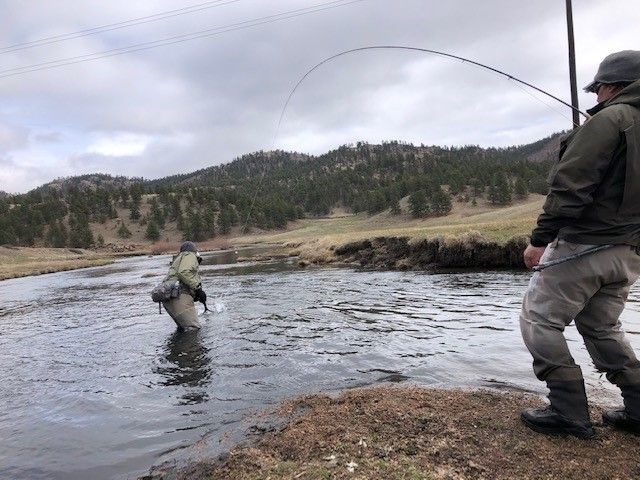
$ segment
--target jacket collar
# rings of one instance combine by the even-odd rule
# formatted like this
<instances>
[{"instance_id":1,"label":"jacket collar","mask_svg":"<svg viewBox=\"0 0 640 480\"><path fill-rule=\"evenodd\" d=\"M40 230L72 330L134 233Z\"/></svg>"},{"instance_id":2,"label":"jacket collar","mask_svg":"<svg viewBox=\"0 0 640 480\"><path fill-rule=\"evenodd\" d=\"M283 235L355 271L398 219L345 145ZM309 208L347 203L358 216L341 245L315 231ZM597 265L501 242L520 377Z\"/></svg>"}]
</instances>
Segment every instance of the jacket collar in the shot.
<instances>
[{"instance_id":1,"label":"jacket collar","mask_svg":"<svg viewBox=\"0 0 640 480\"><path fill-rule=\"evenodd\" d=\"M607 106L607 102L602 102L600 103L599 103L593 107L585 111L591 116L593 116Z\"/></svg>"}]
</instances>

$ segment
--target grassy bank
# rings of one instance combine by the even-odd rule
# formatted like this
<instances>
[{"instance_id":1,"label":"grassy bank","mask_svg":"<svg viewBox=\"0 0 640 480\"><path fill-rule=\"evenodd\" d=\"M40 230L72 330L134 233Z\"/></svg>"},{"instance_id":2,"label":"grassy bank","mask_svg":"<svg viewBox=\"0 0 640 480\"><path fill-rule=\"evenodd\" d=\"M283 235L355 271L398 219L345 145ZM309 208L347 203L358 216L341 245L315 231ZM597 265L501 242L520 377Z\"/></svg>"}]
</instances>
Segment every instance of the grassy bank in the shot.
<instances>
[{"instance_id":1,"label":"grassy bank","mask_svg":"<svg viewBox=\"0 0 640 480\"><path fill-rule=\"evenodd\" d=\"M352 215L343 215L337 214L332 217L319 219L305 219L295 222L286 231L268 232L250 235L238 235L230 240L235 244L270 243L286 244L291 243L306 243L320 240L336 245L358 240L383 236L404 236L417 239L441 236L458 236L471 231L476 231L489 240L505 242L514 237L529 234L542 208L544 196L530 195L528 199L507 207L497 208L483 203L475 207L467 203L454 202L451 214L443 217L415 219L406 214L396 216L386 212L372 216L364 214Z\"/></svg>"},{"instance_id":2,"label":"grassy bank","mask_svg":"<svg viewBox=\"0 0 640 480\"><path fill-rule=\"evenodd\" d=\"M290 254L299 255L303 262L316 263L328 263L339 260L333 252L336 247L355 241L380 237L406 237L414 244L421 239L446 238L460 238L471 232L489 241L505 245L511 238L528 235L540 211L544 197L532 194L529 199L508 207L496 208L485 203L473 207L468 203L455 202L451 214L444 217L415 219L406 214L392 216L388 211L371 217L365 214L354 215L338 212L328 218L306 219L292 222L285 231L255 233L248 235L239 234L221 237L199 243L199 248L203 251L261 244L273 244L287 247ZM167 253L176 251L180 243L178 236L152 244L138 243L134 245L109 244L107 248L98 251L61 248L28 248L0 247L0 280L11 278L108 264L115 258L136 253Z\"/></svg>"},{"instance_id":3,"label":"grassy bank","mask_svg":"<svg viewBox=\"0 0 640 480\"><path fill-rule=\"evenodd\" d=\"M112 262L115 256L107 254L78 249L54 248L33 248L0 246L0 280L25 276L43 274L88 267L104 265Z\"/></svg>"},{"instance_id":4,"label":"grassy bank","mask_svg":"<svg viewBox=\"0 0 640 480\"><path fill-rule=\"evenodd\" d=\"M531 194L528 200L506 207L498 208L485 204L473 207L468 203L454 203L452 212L449 216L420 219L415 219L406 214L392 216L388 211L371 217L365 214L354 215L338 214L331 217L318 219L305 219L292 223L287 230L275 232L264 232L248 235L238 235L229 240L235 245L246 245L266 243L288 246L291 253L299 256L303 262L314 263L330 263L341 260L334 255L335 248L349 243L381 237L405 237L414 245L422 240L435 238L452 239L462 238L473 232L472 236L504 246L513 239L522 238L530 233L541 210L545 197Z\"/></svg>"},{"instance_id":5,"label":"grassy bank","mask_svg":"<svg viewBox=\"0 0 640 480\"><path fill-rule=\"evenodd\" d=\"M430 261L443 266L480 267L520 267L522 251L526 245L526 237L531 231L542 208L544 197L540 195L531 195L528 199L507 207L498 208L487 204L472 206L468 203L454 202L451 214L444 217L416 219L406 214L396 215L386 212L374 216L342 214L338 212L329 218L306 219L295 222L284 231L235 236L231 241L236 245L249 245L261 243L279 244L287 247L290 254L299 256L301 264L356 263L366 267L403 269L428 267ZM372 240L374 255L345 256L335 254L341 247ZM405 257L398 256L398 251L389 256L389 243L402 238L410 245L412 252ZM461 258L473 258L474 262L458 265L452 261L457 252L462 252ZM429 242L438 244L438 255L424 255L424 250L433 250ZM492 250L502 250L494 255L486 253Z\"/></svg>"},{"instance_id":6,"label":"grassy bank","mask_svg":"<svg viewBox=\"0 0 640 480\"><path fill-rule=\"evenodd\" d=\"M627 479L640 477L640 464L633 454L637 447L637 437L615 431L596 422L598 434L595 439L588 441L571 438L551 438L530 431L518 420L521 408L543 404L539 397L488 391L462 391L382 387L347 391L336 397L314 395L285 402L276 412L287 420L284 426L263 434L249 444L237 447L219 460L194 464L178 472L156 472L145 479L173 478L197 480L308 479L530 479ZM593 409L592 417L599 417L600 409Z\"/></svg>"}]
</instances>

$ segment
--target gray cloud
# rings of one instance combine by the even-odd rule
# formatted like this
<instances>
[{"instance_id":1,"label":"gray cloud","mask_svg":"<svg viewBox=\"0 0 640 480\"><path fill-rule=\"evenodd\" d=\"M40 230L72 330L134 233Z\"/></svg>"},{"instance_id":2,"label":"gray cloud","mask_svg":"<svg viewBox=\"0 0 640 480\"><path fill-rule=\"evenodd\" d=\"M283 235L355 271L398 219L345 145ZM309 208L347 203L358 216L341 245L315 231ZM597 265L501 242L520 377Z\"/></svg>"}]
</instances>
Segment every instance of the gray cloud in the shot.
<instances>
[{"instance_id":1,"label":"gray cloud","mask_svg":"<svg viewBox=\"0 0 640 480\"><path fill-rule=\"evenodd\" d=\"M401 44L442 50L493 65L568 99L565 4L554 0L519 3L516 9L509 0L435 2L430 0L369 0L349 6L196 41L12 77L0 78L0 152L11 151L15 181L0 176L0 189L25 190L58 176L96 172L152 177L182 172L229 161L243 153L275 147L318 153L346 142L398 139L417 143L503 145L528 142L569 126L570 111L550 100L539 101L510 81L460 62L408 52L366 52L337 59L312 74L292 99L277 139L273 139L280 111L290 89L305 71L320 60L343 50L374 44ZM316 4L322 0L244 0L234 4L176 18L0 56L7 68L100 51L219 26ZM5 26L0 33L2 46L177 8L174 2L75 1L61 0L52 4L42 3L37 9L4 5ZM608 7L594 0L574 2L579 80L587 84L600 59L611 51L633 47L639 15L634 0L616 1L620 20L613 35L603 19ZM118 153L117 139L126 135L147 140L136 154ZM11 120L10 134L3 133L3 118ZM594 101L581 93L583 106Z\"/></svg>"},{"instance_id":2,"label":"gray cloud","mask_svg":"<svg viewBox=\"0 0 640 480\"><path fill-rule=\"evenodd\" d=\"M61 132L49 131L50 132L37 133L33 135L33 140L38 143L58 143L63 140L63 136Z\"/></svg>"}]
</instances>

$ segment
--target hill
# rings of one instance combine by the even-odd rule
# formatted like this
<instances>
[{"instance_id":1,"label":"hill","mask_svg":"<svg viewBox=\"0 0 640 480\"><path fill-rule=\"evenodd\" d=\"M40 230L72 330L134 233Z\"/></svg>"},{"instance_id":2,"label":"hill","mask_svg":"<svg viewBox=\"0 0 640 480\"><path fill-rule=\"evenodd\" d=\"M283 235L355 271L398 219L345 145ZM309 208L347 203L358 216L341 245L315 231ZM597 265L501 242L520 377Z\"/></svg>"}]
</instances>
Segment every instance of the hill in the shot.
<instances>
[{"instance_id":1,"label":"hill","mask_svg":"<svg viewBox=\"0 0 640 480\"><path fill-rule=\"evenodd\" d=\"M44 193L53 191L60 193L66 193L72 189L89 190L95 190L101 188L108 189L127 188L134 184L144 182L143 178L132 178L121 176L114 176L106 174L87 174L87 175L59 178L43 185L31 191L30 194Z\"/></svg>"},{"instance_id":2,"label":"hill","mask_svg":"<svg viewBox=\"0 0 640 480\"><path fill-rule=\"evenodd\" d=\"M374 145L361 142L354 145L345 145L319 156L284 151L258 152L242 156L227 164L210 167L193 172L152 180L95 174L56 180L22 195L11 195L0 199L0 244L27 246L79 247L100 246L106 243L150 242L160 240L176 241L184 237L199 241L230 233L283 229L294 220L324 217L337 210L350 214L375 215L385 211L399 219L443 217L462 204L472 210L484 206L499 207L525 200L530 193L546 194L546 176L558 148L558 134L531 144L502 148L419 146L395 141Z\"/></svg>"}]
</instances>

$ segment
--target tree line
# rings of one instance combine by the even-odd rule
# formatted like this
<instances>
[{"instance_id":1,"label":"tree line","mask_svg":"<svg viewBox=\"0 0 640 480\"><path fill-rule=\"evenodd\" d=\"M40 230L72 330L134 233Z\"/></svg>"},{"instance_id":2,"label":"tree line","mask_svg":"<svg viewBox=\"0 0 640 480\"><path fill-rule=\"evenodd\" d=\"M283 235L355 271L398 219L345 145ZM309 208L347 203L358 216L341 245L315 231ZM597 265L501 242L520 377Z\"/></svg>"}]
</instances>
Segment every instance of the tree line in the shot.
<instances>
[{"instance_id":1,"label":"tree line","mask_svg":"<svg viewBox=\"0 0 640 480\"><path fill-rule=\"evenodd\" d=\"M318 157L285 151L259 152L245 155L228 164L207 168L191 173L154 180L133 179L103 175L83 176L54 182L25 194L0 196L0 244L28 246L43 245L58 247L89 247L105 243L103 237L94 235L90 224L103 224L109 219L117 221L117 235L123 239L130 237L132 224L142 225L148 240L159 240L169 224L175 225L185 239L198 241L229 233L235 225L245 230L282 228L294 219L326 215L337 206L356 213L365 212L372 215L388 209L393 214L403 213L399 201L408 197L408 210L413 217L439 216L449 214L454 199L474 205L482 198L494 205L508 205L516 198L524 198L531 192L544 194L547 190L546 179L552 160L548 146L554 137L530 145L502 148L416 146L399 142L387 142L375 146L364 142L343 146Z\"/></svg>"}]
</instances>

